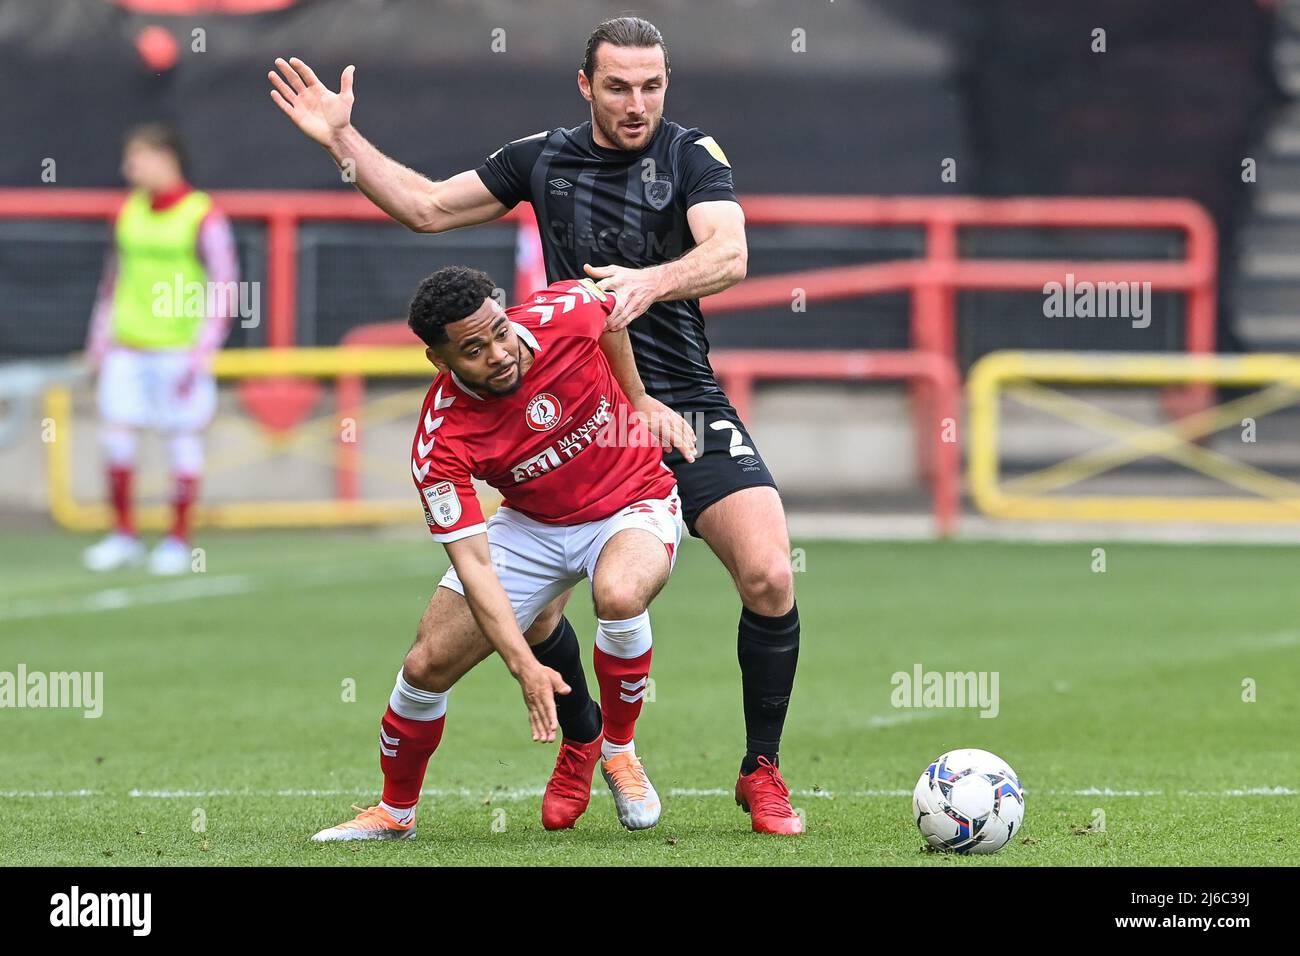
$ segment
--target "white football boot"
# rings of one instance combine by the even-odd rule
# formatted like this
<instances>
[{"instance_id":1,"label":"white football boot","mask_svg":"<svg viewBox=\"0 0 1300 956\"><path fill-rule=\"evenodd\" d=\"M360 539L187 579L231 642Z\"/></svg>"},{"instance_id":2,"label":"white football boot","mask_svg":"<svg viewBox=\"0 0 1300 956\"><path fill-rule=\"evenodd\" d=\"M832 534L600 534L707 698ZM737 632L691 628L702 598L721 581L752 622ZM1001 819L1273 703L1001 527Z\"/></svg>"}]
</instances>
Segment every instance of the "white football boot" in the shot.
<instances>
[{"instance_id":1,"label":"white football boot","mask_svg":"<svg viewBox=\"0 0 1300 956\"><path fill-rule=\"evenodd\" d=\"M89 570L99 572L113 571L120 568L137 566L144 561L144 547L138 538L121 532L114 532L82 552L83 565Z\"/></svg>"},{"instance_id":2,"label":"white football boot","mask_svg":"<svg viewBox=\"0 0 1300 956\"><path fill-rule=\"evenodd\" d=\"M400 823L382 806L377 805L368 808L352 807L360 813L354 818L339 825L321 830L311 837L311 842L337 842L367 840L403 840L412 839L416 837L415 815L411 814L410 819L405 823Z\"/></svg>"},{"instance_id":3,"label":"white football boot","mask_svg":"<svg viewBox=\"0 0 1300 956\"><path fill-rule=\"evenodd\" d=\"M173 576L183 574L191 570L191 551L187 543L173 536L169 536L162 539L155 547L149 557L149 569L152 574Z\"/></svg>"},{"instance_id":4,"label":"white football boot","mask_svg":"<svg viewBox=\"0 0 1300 956\"><path fill-rule=\"evenodd\" d=\"M647 829L656 825L659 820L661 809L660 800L641 763L634 753L624 752L601 762L601 770L614 798L617 815L623 826L629 830Z\"/></svg>"}]
</instances>

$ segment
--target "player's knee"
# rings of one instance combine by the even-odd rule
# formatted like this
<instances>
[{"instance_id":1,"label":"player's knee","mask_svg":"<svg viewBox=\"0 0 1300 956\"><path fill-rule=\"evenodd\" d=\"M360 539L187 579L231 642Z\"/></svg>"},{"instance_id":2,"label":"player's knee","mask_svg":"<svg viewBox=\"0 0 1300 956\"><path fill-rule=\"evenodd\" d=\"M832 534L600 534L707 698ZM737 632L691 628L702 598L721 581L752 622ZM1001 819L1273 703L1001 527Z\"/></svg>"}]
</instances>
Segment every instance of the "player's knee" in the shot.
<instances>
[{"instance_id":1,"label":"player's knee","mask_svg":"<svg viewBox=\"0 0 1300 956\"><path fill-rule=\"evenodd\" d=\"M121 426L108 425L103 427L100 436L100 443L108 464L113 467L129 467L134 464L137 452L137 438L133 429Z\"/></svg>"},{"instance_id":2,"label":"player's knee","mask_svg":"<svg viewBox=\"0 0 1300 956\"><path fill-rule=\"evenodd\" d=\"M636 617L647 610L647 603L641 587L634 581L622 580L603 581L592 590L597 617L608 620L624 620Z\"/></svg>"},{"instance_id":3,"label":"player's knee","mask_svg":"<svg viewBox=\"0 0 1300 956\"><path fill-rule=\"evenodd\" d=\"M193 432L175 432L168 437L168 451L170 463L173 473L180 475L200 475L203 467L203 448L201 435Z\"/></svg>"},{"instance_id":4,"label":"player's knee","mask_svg":"<svg viewBox=\"0 0 1300 956\"><path fill-rule=\"evenodd\" d=\"M788 611L794 599L794 587L793 570L788 555L775 554L768 557L747 562L740 570L737 581L742 602L748 608L757 613L769 616L777 616Z\"/></svg>"},{"instance_id":5,"label":"player's knee","mask_svg":"<svg viewBox=\"0 0 1300 956\"><path fill-rule=\"evenodd\" d=\"M421 689L444 694L455 683L455 676L445 661L441 661L428 641L421 639L409 650L403 663L404 673L408 682Z\"/></svg>"}]
</instances>

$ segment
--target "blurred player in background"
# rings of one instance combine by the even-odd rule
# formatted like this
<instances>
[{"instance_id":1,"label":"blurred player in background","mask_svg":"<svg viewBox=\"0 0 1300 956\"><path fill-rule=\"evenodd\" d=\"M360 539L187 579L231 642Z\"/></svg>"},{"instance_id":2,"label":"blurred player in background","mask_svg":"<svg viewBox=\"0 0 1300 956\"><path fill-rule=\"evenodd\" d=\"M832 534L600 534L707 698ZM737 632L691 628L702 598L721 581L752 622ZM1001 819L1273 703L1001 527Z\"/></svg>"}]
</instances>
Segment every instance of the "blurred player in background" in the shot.
<instances>
[{"instance_id":1,"label":"blurred player in background","mask_svg":"<svg viewBox=\"0 0 1300 956\"><path fill-rule=\"evenodd\" d=\"M477 168L436 183L384 155L351 125L354 67L343 70L338 94L328 89L301 59L276 60L270 96L303 133L325 148L340 167L351 163L357 188L388 214L414 231L433 233L498 219L520 202L530 202L536 213L549 280L587 273L620 299L608 323L611 330L626 327L647 393L699 425L699 457L691 463L672 452L665 458L678 480L687 528L708 543L732 577L742 603L737 637L747 742L734 793L758 832L794 834L804 830L778 768L780 741L795 677L800 637L786 520L774 478L711 368L699 297L722 291L744 278L748 258L743 212L736 198L730 163L713 137L662 118L669 73L667 47L658 29L644 19L623 17L601 23L589 37L577 82L592 119L571 129L551 129L504 145Z\"/></svg>"},{"instance_id":2,"label":"blurred player in background","mask_svg":"<svg viewBox=\"0 0 1300 956\"><path fill-rule=\"evenodd\" d=\"M211 371L212 357L225 339L237 299L238 266L232 229L209 195L193 188L186 179L186 154L178 132L163 124L146 124L129 131L124 143L122 173L131 191L115 220L113 246L107 258L91 321L87 347L88 364L98 376L97 401L114 531L83 554L86 567L100 572L142 563L146 553L133 522L131 493L140 429L156 429L166 441L173 482L171 529L147 557L151 572L176 575L190 569L190 513L197 497L203 462L202 434L215 412L216 390Z\"/></svg>"},{"instance_id":3,"label":"blurred player in background","mask_svg":"<svg viewBox=\"0 0 1300 956\"><path fill-rule=\"evenodd\" d=\"M382 718L380 746L384 785L381 803L313 837L316 842L409 838L415 835L415 810L429 759L441 740L449 690L457 680L495 650L521 685L535 741L553 741L558 722L583 729L580 748L566 741L543 799L542 818L546 829L570 828L588 806L594 767L600 763L621 823L631 831L656 825L661 803L634 749L633 732L647 685L653 646L648 606L668 579L682 531L680 500L658 440L637 416L631 397L641 389L626 332L604 332L616 299L587 280L558 282L505 311L492 297L495 283L481 270L446 267L423 281L411 304L409 321L439 371L426 395L412 448L411 468L430 530L453 562L428 606ZM586 576L590 581L598 623L594 657L601 704L589 697L576 634L556 601ZM504 496L491 520L484 520L472 479L484 479ZM694 443L685 421L675 416L677 444L692 458Z\"/></svg>"}]
</instances>

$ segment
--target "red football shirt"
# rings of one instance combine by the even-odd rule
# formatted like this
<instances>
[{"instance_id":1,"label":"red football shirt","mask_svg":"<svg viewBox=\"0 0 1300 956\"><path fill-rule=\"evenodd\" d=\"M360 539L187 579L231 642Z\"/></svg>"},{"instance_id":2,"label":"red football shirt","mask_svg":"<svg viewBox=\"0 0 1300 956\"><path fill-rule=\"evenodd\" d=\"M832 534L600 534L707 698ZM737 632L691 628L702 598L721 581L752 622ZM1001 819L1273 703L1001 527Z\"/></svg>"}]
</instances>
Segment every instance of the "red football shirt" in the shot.
<instances>
[{"instance_id":1,"label":"red football shirt","mask_svg":"<svg viewBox=\"0 0 1300 956\"><path fill-rule=\"evenodd\" d=\"M466 387L453 373L439 373L427 392L412 448L412 471L434 539L446 543L485 531L486 525L471 479L482 479L503 494L504 505L540 522L567 526L602 519L641 499L668 497L676 479L663 462L663 450L642 422L632 419L632 409L597 342L615 299L587 280L565 280L551 285L505 311L514 331L535 357L518 390L510 396L483 396Z\"/></svg>"}]
</instances>

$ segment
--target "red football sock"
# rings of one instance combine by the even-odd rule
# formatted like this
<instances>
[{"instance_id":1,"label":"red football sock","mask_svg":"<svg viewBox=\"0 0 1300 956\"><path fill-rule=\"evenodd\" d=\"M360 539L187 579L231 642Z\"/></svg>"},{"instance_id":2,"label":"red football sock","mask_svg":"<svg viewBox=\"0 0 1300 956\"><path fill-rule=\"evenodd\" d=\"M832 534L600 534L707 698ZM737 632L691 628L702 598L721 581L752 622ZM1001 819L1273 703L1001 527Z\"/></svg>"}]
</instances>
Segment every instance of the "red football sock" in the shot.
<instances>
[{"instance_id":1,"label":"red football sock","mask_svg":"<svg viewBox=\"0 0 1300 956\"><path fill-rule=\"evenodd\" d=\"M173 500L174 518L170 535L183 541L188 541L190 528L190 513L198 494L199 478L195 475L178 475L175 480L175 492Z\"/></svg>"},{"instance_id":2,"label":"red football sock","mask_svg":"<svg viewBox=\"0 0 1300 956\"><path fill-rule=\"evenodd\" d=\"M131 491L132 471L130 467L111 466L107 470L110 504L114 514L117 532L134 537L135 533L131 511Z\"/></svg>"},{"instance_id":3,"label":"red football sock","mask_svg":"<svg viewBox=\"0 0 1300 956\"><path fill-rule=\"evenodd\" d=\"M653 649L648 650L636 658L621 658L613 656L596 647L594 651L594 667L600 689L600 698L605 740L622 746L633 740L635 723L641 711Z\"/></svg>"},{"instance_id":4,"label":"red football sock","mask_svg":"<svg viewBox=\"0 0 1300 956\"><path fill-rule=\"evenodd\" d=\"M434 720L414 720L402 717L388 707L381 722L381 750L380 761L384 779L382 801L392 807L402 809L414 807L418 802L428 762L440 742L445 722L445 715Z\"/></svg>"}]
</instances>

